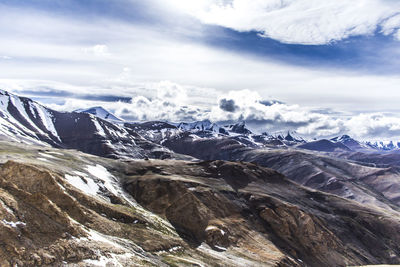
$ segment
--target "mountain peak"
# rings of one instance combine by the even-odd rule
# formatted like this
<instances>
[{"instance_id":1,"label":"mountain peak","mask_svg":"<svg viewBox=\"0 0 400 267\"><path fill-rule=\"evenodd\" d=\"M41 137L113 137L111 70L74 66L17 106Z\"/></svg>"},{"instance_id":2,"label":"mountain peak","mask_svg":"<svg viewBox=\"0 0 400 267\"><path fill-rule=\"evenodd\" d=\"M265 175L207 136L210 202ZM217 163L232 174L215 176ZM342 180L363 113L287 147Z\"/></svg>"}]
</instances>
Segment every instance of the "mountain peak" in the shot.
<instances>
[{"instance_id":1,"label":"mountain peak","mask_svg":"<svg viewBox=\"0 0 400 267\"><path fill-rule=\"evenodd\" d=\"M237 122L237 123L225 126L226 129L230 132L240 134L246 134L244 135L252 134L252 133L246 126L245 121L239 121L241 122Z\"/></svg>"},{"instance_id":2,"label":"mountain peak","mask_svg":"<svg viewBox=\"0 0 400 267\"><path fill-rule=\"evenodd\" d=\"M284 139L287 141L295 141L295 140L292 136L288 130L287 134Z\"/></svg>"},{"instance_id":3,"label":"mountain peak","mask_svg":"<svg viewBox=\"0 0 400 267\"><path fill-rule=\"evenodd\" d=\"M96 107L91 107L87 109L78 109L73 112L84 113L86 113L91 114L102 119L106 120L119 122L123 121L123 120L117 117L102 107L100 106L94 106Z\"/></svg>"}]
</instances>

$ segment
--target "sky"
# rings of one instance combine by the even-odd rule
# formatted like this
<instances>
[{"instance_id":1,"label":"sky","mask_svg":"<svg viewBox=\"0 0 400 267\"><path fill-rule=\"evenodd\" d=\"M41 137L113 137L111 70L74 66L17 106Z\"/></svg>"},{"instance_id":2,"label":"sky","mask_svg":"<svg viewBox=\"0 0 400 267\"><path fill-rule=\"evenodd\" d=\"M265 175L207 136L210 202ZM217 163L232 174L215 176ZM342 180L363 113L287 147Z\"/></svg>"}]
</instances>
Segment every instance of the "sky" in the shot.
<instances>
[{"instance_id":1,"label":"sky","mask_svg":"<svg viewBox=\"0 0 400 267\"><path fill-rule=\"evenodd\" d=\"M400 45L400 0L341 0L331 1L309 0L34 0L1 0L0 8L0 88L21 95L30 97L56 110L67 111L94 106L103 106L126 120L141 121L145 120L190 121L209 119L215 122L226 123L244 120L255 132L269 132L294 130L305 137L327 138L347 133L361 140L400 140Z\"/></svg>"}]
</instances>

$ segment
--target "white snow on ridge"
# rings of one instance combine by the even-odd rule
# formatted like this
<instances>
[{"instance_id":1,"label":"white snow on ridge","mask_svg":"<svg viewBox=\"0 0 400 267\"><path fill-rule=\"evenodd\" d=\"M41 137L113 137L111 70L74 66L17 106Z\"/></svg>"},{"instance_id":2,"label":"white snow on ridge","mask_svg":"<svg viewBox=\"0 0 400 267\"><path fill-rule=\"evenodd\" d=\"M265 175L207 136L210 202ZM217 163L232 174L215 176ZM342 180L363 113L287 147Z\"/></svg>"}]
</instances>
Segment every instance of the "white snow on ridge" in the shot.
<instances>
[{"instance_id":1,"label":"white snow on ridge","mask_svg":"<svg viewBox=\"0 0 400 267\"><path fill-rule=\"evenodd\" d=\"M7 109L9 102L10 97L5 95L1 95L0 93L0 107L1 111L6 112L7 112Z\"/></svg>"},{"instance_id":2,"label":"white snow on ridge","mask_svg":"<svg viewBox=\"0 0 400 267\"><path fill-rule=\"evenodd\" d=\"M81 109L75 110L75 112L92 114L93 115L102 119L110 121L116 123L121 123L124 121L113 114L109 112L102 107L100 106L96 106L98 107L93 107L86 109Z\"/></svg>"},{"instance_id":3,"label":"white snow on ridge","mask_svg":"<svg viewBox=\"0 0 400 267\"><path fill-rule=\"evenodd\" d=\"M45 133L34 124L29 117L20 98L16 96L11 96L10 99L12 104L16 107L18 111L25 120L34 128L40 133L45 134Z\"/></svg>"},{"instance_id":4,"label":"white snow on ridge","mask_svg":"<svg viewBox=\"0 0 400 267\"><path fill-rule=\"evenodd\" d=\"M26 224L26 223L19 221L16 222L8 221L4 219L1 221L4 225L9 226L15 228L17 228L19 226L25 226Z\"/></svg>"},{"instance_id":5,"label":"white snow on ridge","mask_svg":"<svg viewBox=\"0 0 400 267\"><path fill-rule=\"evenodd\" d=\"M39 140L36 133L39 133L46 136L50 136L47 133L38 127L28 114L29 112L36 119L40 119L47 130L60 141L57 131L55 129L51 113L44 107L33 101L28 101L29 106L29 110L25 109L24 104L20 97L6 92L0 89L0 134L18 142L26 142L32 144L38 144L48 146L48 144ZM30 126L33 130L29 129L9 113L8 108L10 103L16 108L18 112Z\"/></svg>"},{"instance_id":6,"label":"white snow on ridge","mask_svg":"<svg viewBox=\"0 0 400 267\"><path fill-rule=\"evenodd\" d=\"M100 134L100 135L105 137L106 135L103 128L102 127L98 121L97 118L96 118L92 116L91 117L91 118L97 130L98 134Z\"/></svg>"},{"instance_id":7,"label":"white snow on ridge","mask_svg":"<svg viewBox=\"0 0 400 267\"><path fill-rule=\"evenodd\" d=\"M68 182L75 187L79 189L87 194L94 196L97 195L98 189L99 191L99 187L92 179L88 178L85 178L86 182L79 176L74 176L66 174L65 173L65 177Z\"/></svg>"},{"instance_id":8,"label":"white snow on ridge","mask_svg":"<svg viewBox=\"0 0 400 267\"><path fill-rule=\"evenodd\" d=\"M53 115L44 107L34 102L32 104L36 109L40 117L43 124L47 130L61 142L60 138L54 126L54 123L52 119Z\"/></svg>"},{"instance_id":9,"label":"white snow on ridge","mask_svg":"<svg viewBox=\"0 0 400 267\"><path fill-rule=\"evenodd\" d=\"M10 214L14 215L13 209L12 211L11 208L7 206L7 204L0 199L0 205Z\"/></svg>"},{"instance_id":10,"label":"white snow on ridge","mask_svg":"<svg viewBox=\"0 0 400 267\"><path fill-rule=\"evenodd\" d=\"M58 158L52 155L48 154L47 155L47 151L46 153L39 152L38 154L46 158L53 159L58 159Z\"/></svg>"},{"instance_id":11,"label":"white snow on ridge","mask_svg":"<svg viewBox=\"0 0 400 267\"><path fill-rule=\"evenodd\" d=\"M122 198L132 205L136 204L126 196L123 191L121 187L114 176L110 173L109 173L107 169L101 165L97 164L98 165L87 165L86 169L88 173L77 171L73 172L77 175L72 175L66 174L65 177L68 182L75 187L88 194L94 196L98 196L102 198L106 198L100 193L105 189L114 195Z\"/></svg>"},{"instance_id":12,"label":"white snow on ridge","mask_svg":"<svg viewBox=\"0 0 400 267\"><path fill-rule=\"evenodd\" d=\"M7 119L0 117L0 135L7 137L7 138L17 142L24 142L28 144L39 144L45 146L50 146L50 145L35 138L36 134L18 122L12 117L10 116L11 117L6 117Z\"/></svg>"},{"instance_id":13,"label":"white snow on ridge","mask_svg":"<svg viewBox=\"0 0 400 267\"><path fill-rule=\"evenodd\" d=\"M115 189L118 185L116 180L114 176L108 172L108 170L104 167L98 164L95 166L89 165L88 164L86 168L89 173L93 176L104 182L104 187L112 193L117 196L121 194Z\"/></svg>"}]
</instances>

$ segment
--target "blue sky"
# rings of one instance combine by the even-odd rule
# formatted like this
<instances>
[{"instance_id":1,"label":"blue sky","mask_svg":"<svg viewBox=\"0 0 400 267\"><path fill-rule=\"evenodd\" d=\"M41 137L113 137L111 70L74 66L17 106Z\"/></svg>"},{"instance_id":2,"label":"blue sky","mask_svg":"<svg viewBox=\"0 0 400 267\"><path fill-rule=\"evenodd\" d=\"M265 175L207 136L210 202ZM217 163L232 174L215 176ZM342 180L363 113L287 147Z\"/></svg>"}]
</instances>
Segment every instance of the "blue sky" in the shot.
<instances>
[{"instance_id":1,"label":"blue sky","mask_svg":"<svg viewBox=\"0 0 400 267\"><path fill-rule=\"evenodd\" d=\"M400 128L398 103L400 78L399 57L400 2L388 0L367 0L323 2L315 0L257 0L253 1L237 0L152 0L146 1L124 0L114 1L96 0L30 0L5 0L0 2L0 85L3 89L30 96L56 109L71 110L90 105L102 105L127 118L138 120L150 119L181 120L209 119L220 121L243 119L254 122L260 130L294 129L305 135L328 136L350 132L361 138L370 138L378 132L385 138L400 138ZM221 109L219 105L223 100L234 100L238 108L233 112ZM266 106L261 102L272 99L279 100L278 105ZM158 104L166 109L160 114Z\"/></svg>"}]
</instances>

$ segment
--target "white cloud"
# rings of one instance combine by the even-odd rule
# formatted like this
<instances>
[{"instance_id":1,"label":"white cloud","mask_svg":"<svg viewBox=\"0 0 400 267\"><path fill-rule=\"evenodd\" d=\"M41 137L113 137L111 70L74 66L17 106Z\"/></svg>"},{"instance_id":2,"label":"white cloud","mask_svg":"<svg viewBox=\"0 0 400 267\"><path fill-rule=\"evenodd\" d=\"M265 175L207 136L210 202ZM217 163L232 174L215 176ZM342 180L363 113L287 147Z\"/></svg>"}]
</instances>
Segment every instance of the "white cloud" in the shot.
<instances>
[{"instance_id":1,"label":"white cloud","mask_svg":"<svg viewBox=\"0 0 400 267\"><path fill-rule=\"evenodd\" d=\"M383 34L391 34L400 27L400 2L391 0L337 0L331 1L311 0L193 0L162 0L188 14L193 16L208 24L214 24L230 28L239 31L258 31L264 36L287 43L308 44L325 44L352 36L363 35L370 35L380 28Z\"/></svg>"},{"instance_id":2,"label":"white cloud","mask_svg":"<svg viewBox=\"0 0 400 267\"><path fill-rule=\"evenodd\" d=\"M133 121L159 120L176 122L185 121L192 121L208 119L215 122L221 122L245 120L258 132L266 131L272 133L276 131L296 130L299 134L307 138L317 138L330 137L342 134L349 134L354 137L363 140L400 140L400 118L375 112L358 114L354 113L350 116L337 113L332 114L315 111L311 107L281 103L277 101L266 101L256 91L244 90L224 92L209 88L202 88L177 84L169 81L162 81L157 83L139 84L135 86L142 88L148 95L134 95L129 103L121 102L98 101L58 97L66 101L58 104L57 97L46 105L56 110L65 111L71 111L81 108L87 108L91 106L101 106L113 112L118 116ZM215 95L205 106L193 97L199 94ZM231 101L234 109L226 109L220 105L221 100ZM13 91L23 90L24 86L16 86ZM82 91L82 88L68 88L77 92ZM58 88L68 89L57 83ZM97 91L101 95L107 91ZM36 91L41 91L39 86Z\"/></svg>"},{"instance_id":3,"label":"white cloud","mask_svg":"<svg viewBox=\"0 0 400 267\"><path fill-rule=\"evenodd\" d=\"M109 50L107 45L102 44L99 44L89 47L83 49L84 52L88 54L92 54L96 56L108 56L110 55Z\"/></svg>"},{"instance_id":4,"label":"white cloud","mask_svg":"<svg viewBox=\"0 0 400 267\"><path fill-rule=\"evenodd\" d=\"M41 91L45 89L60 90L78 94L108 95L112 94L133 98L130 103L105 102L70 99L63 104L56 102L51 106L56 109L71 110L84 107L99 105L138 120L199 120L209 118L215 120L243 119L261 122L274 121L280 127L295 128L304 135L327 135L350 131L359 136L371 135L375 129L388 129L380 135L395 136L397 124L395 116L385 116L380 119L368 114L383 111L400 112L398 104L400 77L395 75L380 76L339 70L298 67L253 56L215 48L169 32L163 27L132 24L118 20L111 20L94 18L93 22L26 10L2 10L0 21L0 55L7 55L14 60L0 60L0 71L5 79L0 80L0 88L17 92L23 90ZM270 24L275 27L272 32L282 39L295 37L301 40L324 41L343 37L342 30L351 25L356 26L345 33L367 32L375 28L382 14L387 12L389 6L396 11L397 2L391 1L318 1L289 1L286 7L272 6L263 7L264 1L236 2L245 6L239 10L234 6L208 11L207 6L216 1L205 2L198 0L193 12L205 10L205 15L221 11L221 19L245 30L253 29L255 21L263 26L265 15L271 16ZM355 116L350 124L347 118L338 118L310 110L319 107L343 111ZM380 22L384 34L398 34L399 16ZM219 109L220 99L233 100L235 110L230 112ZM261 100L270 98L281 100L289 104L262 105ZM353 9L349 5L359 9L344 18L341 10L352 13ZM196 38L201 38L201 29L195 28ZM187 8L192 8L193 1L185 0ZM388 56L395 58L400 54L395 51ZM183 29L192 35L193 28ZM365 16L370 21L365 27ZM361 111L368 115L358 116ZM175 82L158 82L168 80ZM299 102L301 106L292 105ZM263 31L262 27L256 29Z\"/></svg>"},{"instance_id":5,"label":"white cloud","mask_svg":"<svg viewBox=\"0 0 400 267\"><path fill-rule=\"evenodd\" d=\"M157 93L157 98L167 103L180 104L185 104L187 101L187 93L183 86L173 83L169 81L163 81L157 84L156 83Z\"/></svg>"},{"instance_id":6,"label":"white cloud","mask_svg":"<svg viewBox=\"0 0 400 267\"><path fill-rule=\"evenodd\" d=\"M400 118L391 116L386 116L380 113L373 113L369 114L361 114L353 117L345 122L345 125L349 131L353 133L356 136L364 137L367 136L372 137L378 139L383 136L388 138L393 137L400 139Z\"/></svg>"},{"instance_id":7,"label":"white cloud","mask_svg":"<svg viewBox=\"0 0 400 267\"><path fill-rule=\"evenodd\" d=\"M222 91L238 90L248 88L259 93L262 98L272 97L290 103L299 103L308 106L331 108L351 111L355 109L363 111L372 109L376 111L398 108L400 76L361 75L355 72L341 72L335 69L315 69L295 66L211 47L190 40L165 33L166 29L95 18L92 23L66 17L56 17L50 14L23 10L5 10L0 18L0 55L7 55L17 60L0 60L0 71L11 87L13 83L31 83L30 88L51 84L58 86L68 85L68 90L79 88L87 93L116 92L131 96L135 94L149 96L138 84L170 80L180 84L190 84L202 88L217 88ZM195 100L205 105L215 100L216 94L209 90L195 95ZM93 53L85 53L84 49L107 53L109 56L93 56ZM396 58L400 53L395 51L389 54L390 58ZM96 44L101 46L94 50Z\"/></svg>"}]
</instances>

